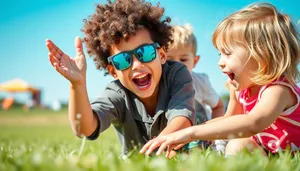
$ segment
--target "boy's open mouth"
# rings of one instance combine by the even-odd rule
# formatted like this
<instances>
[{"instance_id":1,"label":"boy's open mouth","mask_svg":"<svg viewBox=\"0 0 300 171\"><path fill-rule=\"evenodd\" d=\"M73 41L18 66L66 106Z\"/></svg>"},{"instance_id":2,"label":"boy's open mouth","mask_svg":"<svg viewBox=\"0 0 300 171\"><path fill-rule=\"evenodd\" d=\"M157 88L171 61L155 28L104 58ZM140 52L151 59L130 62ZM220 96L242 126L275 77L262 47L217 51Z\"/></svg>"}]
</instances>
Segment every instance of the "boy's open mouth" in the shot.
<instances>
[{"instance_id":1,"label":"boy's open mouth","mask_svg":"<svg viewBox=\"0 0 300 171\"><path fill-rule=\"evenodd\" d=\"M141 89L147 89L151 84L151 75L147 73L146 74L142 74L137 76L133 78L133 81L136 86Z\"/></svg>"}]
</instances>

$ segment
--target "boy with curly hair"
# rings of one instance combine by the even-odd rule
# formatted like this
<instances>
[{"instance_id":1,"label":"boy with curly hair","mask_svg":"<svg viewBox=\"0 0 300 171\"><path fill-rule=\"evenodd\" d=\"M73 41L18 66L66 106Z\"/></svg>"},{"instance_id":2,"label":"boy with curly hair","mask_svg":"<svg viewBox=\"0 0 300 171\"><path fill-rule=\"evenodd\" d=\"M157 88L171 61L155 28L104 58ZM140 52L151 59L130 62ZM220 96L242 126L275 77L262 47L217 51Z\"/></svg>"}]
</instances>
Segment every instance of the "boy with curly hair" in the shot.
<instances>
[{"instance_id":1,"label":"boy with curly hair","mask_svg":"<svg viewBox=\"0 0 300 171\"><path fill-rule=\"evenodd\" d=\"M70 82L69 117L73 131L78 136L83 135L92 140L97 138L102 131L106 130L112 123L116 131L122 147L122 153L126 154L139 145L144 145L149 139L158 136L173 132L193 125L195 119L194 104L194 93L191 76L187 68L182 64L177 62L167 61L166 51L168 48L168 42L172 41L171 37L172 29L169 25L170 19L162 20L164 9L158 5L153 7L151 3L140 0L117 0L113 2L110 1L106 4L98 4L96 8L96 12L85 20L85 25L82 30L85 35L84 40L86 44L88 54L93 57L98 69L104 70L116 79L108 84L102 95L90 104L86 88L86 61L80 38L75 38L75 46L77 54L74 59L71 58L57 47L53 42L47 39L46 42L49 52L49 60L56 70ZM76 114L81 113L80 124L80 130L76 129Z\"/></svg>"}]
</instances>

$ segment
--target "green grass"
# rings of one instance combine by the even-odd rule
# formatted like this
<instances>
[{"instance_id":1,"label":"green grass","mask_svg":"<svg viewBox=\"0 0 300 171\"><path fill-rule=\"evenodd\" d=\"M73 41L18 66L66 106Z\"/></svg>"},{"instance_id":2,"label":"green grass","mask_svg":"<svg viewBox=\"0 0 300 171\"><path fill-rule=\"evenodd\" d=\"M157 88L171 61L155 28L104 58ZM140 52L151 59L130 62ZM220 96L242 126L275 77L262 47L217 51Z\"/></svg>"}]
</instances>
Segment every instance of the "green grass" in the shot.
<instances>
[{"instance_id":1,"label":"green grass","mask_svg":"<svg viewBox=\"0 0 300 171\"><path fill-rule=\"evenodd\" d=\"M172 159L166 159L163 157L147 157L134 153L131 158L124 161L120 157L121 147L117 140L116 134L112 127L102 133L98 139L94 141L86 141L81 156L80 153L80 147L82 143L82 139L78 138L73 134L69 125L66 111L52 113L54 112L40 110L24 113L19 110L5 112L0 110L0 170L83 170L131 170L135 171L142 170L161 170L165 171L182 170L210 170L214 171L225 170L231 171L236 170L300 170L300 154L298 153L293 157L287 153L280 154L279 156L267 158L258 153L252 154L242 153L236 156L226 158L208 150L204 151L193 151L190 155L180 154Z\"/></svg>"}]
</instances>

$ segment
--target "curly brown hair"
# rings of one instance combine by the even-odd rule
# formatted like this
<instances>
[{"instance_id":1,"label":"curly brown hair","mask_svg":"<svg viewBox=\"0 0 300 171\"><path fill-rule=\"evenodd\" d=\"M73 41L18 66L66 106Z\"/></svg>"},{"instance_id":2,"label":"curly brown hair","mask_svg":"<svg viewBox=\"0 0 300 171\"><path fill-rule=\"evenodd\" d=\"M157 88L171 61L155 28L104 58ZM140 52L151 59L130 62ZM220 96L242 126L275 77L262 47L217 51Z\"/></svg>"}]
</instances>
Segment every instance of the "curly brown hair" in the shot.
<instances>
[{"instance_id":1,"label":"curly brown hair","mask_svg":"<svg viewBox=\"0 0 300 171\"><path fill-rule=\"evenodd\" d=\"M106 67L108 63L107 59L110 55L109 50L111 44L118 44L121 39L128 40L130 36L134 36L138 28L146 28L149 32L153 41L158 43L168 49L168 43L172 41L172 28L169 24L171 20L168 16L165 20L162 20L164 12L164 8L160 7L159 2L155 7L150 3L143 0L116 0L112 2L109 0L107 4L97 4L95 13L84 20L85 25L82 30L85 34L84 41L85 42L88 54L93 58L97 69L104 70L107 75Z\"/></svg>"}]
</instances>

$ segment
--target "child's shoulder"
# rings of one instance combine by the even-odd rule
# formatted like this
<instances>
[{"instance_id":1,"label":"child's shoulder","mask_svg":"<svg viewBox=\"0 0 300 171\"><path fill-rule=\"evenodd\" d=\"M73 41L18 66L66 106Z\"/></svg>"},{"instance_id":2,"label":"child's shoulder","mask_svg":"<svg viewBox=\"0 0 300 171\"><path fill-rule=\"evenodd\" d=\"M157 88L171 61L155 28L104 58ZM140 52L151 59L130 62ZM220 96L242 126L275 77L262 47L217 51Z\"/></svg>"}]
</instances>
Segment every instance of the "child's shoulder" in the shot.
<instances>
[{"instance_id":1,"label":"child's shoulder","mask_svg":"<svg viewBox=\"0 0 300 171\"><path fill-rule=\"evenodd\" d=\"M168 60L163 66L163 75L161 76L173 77L179 73L189 73L189 72L186 66L180 62Z\"/></svg>"},{"instance_id":2,"label":"child's shoulder","mask_svg":"<svg viewBox=\"0 0 300 171\"><path fill-rule=\"evenodd\" d=\"M293 84L288 81L284 76L281 76L279 79L275 80L270 83L268 83L268 84L261 87L259 91L259 97L261 96L262 92L273 85L279 85L289 88L292 92L298 96L300 95L300 89L298 85L297 84Z\"/></svg>"},{"instance_id":3,"label":"child's shoulder","mask_svg":"<svg viewBox=\"0 0 300 171\"><path fill-rule=\"evenodd\" d=\"M179 62L175 61L167 61L163 66L162 68L161 83L167 86L168 87L179 84L185 84L189 82L192 82L192 78L190 73L187 67L183 64Z\"/></svg>"},{"instance_id":4,"label":"child's shoulder","mask_svg":"<svg viewBox=\"0 0 300 171\"><path fill-rule=\"evenodd\" d=\"M114 80L109 83L108 84L106 87L106 89L109 89L117 91L122 90L124 88L120 81L118 80Z\"/></svg>"},{"instance_id":5,"label":"child's shoulder","mask_svg":"<svg viewBox=\"0 0 300 171\"><path fill-rule=\"evenodd\" d=\"M194 70L191 74L192 76L197 78L204 79L208 79L208 75L206 73L202 73L194 72Z\"/></svg>"},{"instance_id":6,"label":"child's shoulder","mask_svg":"<svg viewBox=\"0 0 300 171\"><path fill-rule=\"evenodd\" d=\"M105 89L106 92L116 92L113 94L119 94L123 97L125 96L126 92L125 93L126 89L121 83L119 80L114 80L109 83L108 84Z\"/></svg>"},{"instance_id":7,"label":"child's shoulder","mask_svg":"<svg viewBox=\"0 0 300 171\"><path fill-rule=\"evenodd\" d=\"M209 82L209 78L207 74L205 73L200 73L192 72L191 74L193 81L200 82L204 84L208 83Z\"/></svg>"},{"instance_id":8,"label":"child's shoulder","mask_svg":"<svg viewBox=\"0 0 300 171\"><path fill-rule=\"evenodd\" d=\"M167 60L165 64L163 66L164 69L171 70L178 70L182 68L187 67L185 65L180 62L171 60Z\"/></svg>"}]
</instances>

